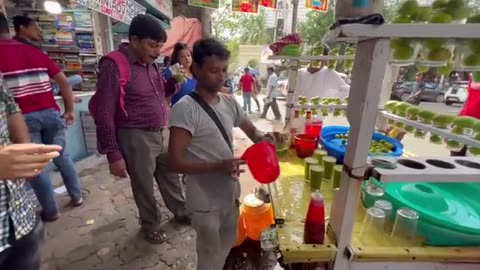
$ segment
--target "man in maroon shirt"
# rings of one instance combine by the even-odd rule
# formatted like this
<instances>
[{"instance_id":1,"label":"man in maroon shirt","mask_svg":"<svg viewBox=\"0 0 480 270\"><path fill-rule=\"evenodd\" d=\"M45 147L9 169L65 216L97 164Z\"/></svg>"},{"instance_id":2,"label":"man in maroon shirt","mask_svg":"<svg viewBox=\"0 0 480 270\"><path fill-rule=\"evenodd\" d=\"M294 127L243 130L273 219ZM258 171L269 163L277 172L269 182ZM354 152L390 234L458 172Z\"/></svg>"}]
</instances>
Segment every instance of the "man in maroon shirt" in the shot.
<instances>
[{"instance_id":1,"label":"man in maroon shirt","mask_svg":"<svg viewBox=\"0 0 480 270\"><path fill-rule=\"evenodd\" d=\"M129 176L135 201L139 210L142 229L145 233L146 239L152 243L160 243L166 240L166 236L160 228L161 214L156 204L154 193L153 178L155 178L167 207L175 216L176 221L184 223L189 221L185 213L184 201L178 175L167 170L166 163L169 135L167 126L168 112L168 104L167 100L175 91L175 84L170 82L165 83L161 71L154 61L159 57L160 51L167 37L158 20L150 15L138 15L133 19L129 29L129 44L122 44L119 49L128 59L129 67L129 80L125 90L126 94L124 100L126 113L121 109L119 104L120 84L119 70L113 59L105 58L100 61L97 94L95 119L97 128L98 149L100 153L107 155L110 171L114 175L121 178Z\"/></svg>"}]
</instances>

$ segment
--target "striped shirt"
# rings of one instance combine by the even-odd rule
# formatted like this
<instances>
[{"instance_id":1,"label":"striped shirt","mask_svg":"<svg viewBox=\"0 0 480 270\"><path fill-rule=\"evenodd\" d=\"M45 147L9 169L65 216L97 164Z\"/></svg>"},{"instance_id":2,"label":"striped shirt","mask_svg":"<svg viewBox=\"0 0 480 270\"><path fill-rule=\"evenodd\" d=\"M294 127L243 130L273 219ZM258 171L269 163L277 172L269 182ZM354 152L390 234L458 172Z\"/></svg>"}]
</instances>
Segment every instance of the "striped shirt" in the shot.
<instances>
[{"instance_id":1,"label":"striped shirt","mask_svg":"<svg viewBox=\"0 0 480 270\"><path fill-rule=\"evenodd\" d=\"M24 43L11 39L0 39L0 66L0 70L3 74L7 88L11 91L15 99L24 114L49 109L60 110L54 99L50 79L57 75L61 71L54 62L48 56L38 49Z\"/></svg>"}]
</instances>

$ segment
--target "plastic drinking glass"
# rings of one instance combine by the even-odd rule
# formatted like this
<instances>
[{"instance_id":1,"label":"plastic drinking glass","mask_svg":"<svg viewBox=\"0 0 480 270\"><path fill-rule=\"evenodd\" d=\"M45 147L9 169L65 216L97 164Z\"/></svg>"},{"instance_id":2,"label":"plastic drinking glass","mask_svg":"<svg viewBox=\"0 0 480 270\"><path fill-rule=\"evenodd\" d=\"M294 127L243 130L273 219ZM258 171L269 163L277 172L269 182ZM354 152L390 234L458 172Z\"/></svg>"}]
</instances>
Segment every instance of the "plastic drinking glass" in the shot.
<instances>
[{"instance_id":1,"label":"plastic drinking glass","mask_svg":"<svg viewBox=\"0 0 480 270\"><path fill-rule=\"evenodd\" d=\"M318 149L314 151L314 156L320 163L321 165L322 163L323 156L324 157L328 155L327 151L319 149Z\"/></svg>"},{"instance_id":2,"label":"plastic drinking glass","mask_svg":"<svg viewBox=\"0 0 480 270\"><path fill-rule=\"evenodd\" d=\"M398 246L416 246L416 236L419 217L418 213L412 209L406 208L401 208L397 210L395 220L391 234L391 239L393 243Z\"/></svg>"},{"instance_id":3,"label":"plastic drinking glass","mask_svg":"<svg viewBox=\"0 0 480 270\"><path fill-rule=\"evenodd\" d=\"M306 180L310 180L310 166L314 165L318 165L319 163L317 159L309 157L310 158L305 158L304 160L305 178Z\"/></svg>"},{"instance_id":4,"label":"plastic drinking glass","mask_svg":"<svg viewBox=\"0 0 480 270\"><path fill-rule=\"evenodd\" d=\"M362 193L362 200L364 203L366 208L367 207L373 207L375 202L376 201L384 197L384 190L380 187L376 185L370 180L371 181L367 181L366 190L366 194ZM365 195L368 194L366 198Z\"/></svg>"},{"instance_id":5,"label":"plastic drinking glass","mask_svg":"<svg viewBox=\"0 0 480 270\"><path fill-rule=\"evenodd\" d=\"M332 188L335 189L339 189L340 187L341 177L343 169L343 165L335 165L334 168L332 182Z\"/></svg>"},{"instance_id":6,"label":"plastic drinking glass","mask_svg":"<svg viewBox=\"0 0 480 270\"><path fill-rule=\"evenodd\" d=\"M375 207L370 207L372 208L367 209L363 222L362 227L360 234L360 239L359 239L362 244L367 246L372 245L379 245L379 239L377 239L383 235L385 220L386 215L384 211L380 209Z\"/></svg>"},{"instance_id":7,"label":"plastic drinking glass","mask_svg":"<svg viewBox=\"0 0 480 270\"><path fill-rule=\"evenodd\" d=\"M311 191L315 191L316 190L320 191L322 182L323 181L324 169L323 167L317 165L314 165L310 166L310 183Z\"/></svg>"},{"instance_id":8,"label":"plastic drinking glass","mask_svg":"<svg viewBox=\"0 0 480 270\"><path fill-rule=\"evenodd\" d=\"M374 207L381 209L385 212L386 215L385 228L384 227L385 232L390 233L392 228L392 224L391 220L393 219L392 216L392 203L388 201L384 200L378 200L374 203Z\"/></svg>"},{"instance_id":9,"label":"plastic drinking glass","mask_svg":"<svg viewBox=\"0 0 480 270\"><path fill-rule=\"evenodd\" d=\"M333 173L333 169L336 163L336 158L331 156L325 156L327 157L323 157L322 162L325 171L324 174L324 178L327 182L328 181L332 178Z\"/></svg>"}]
</instances>

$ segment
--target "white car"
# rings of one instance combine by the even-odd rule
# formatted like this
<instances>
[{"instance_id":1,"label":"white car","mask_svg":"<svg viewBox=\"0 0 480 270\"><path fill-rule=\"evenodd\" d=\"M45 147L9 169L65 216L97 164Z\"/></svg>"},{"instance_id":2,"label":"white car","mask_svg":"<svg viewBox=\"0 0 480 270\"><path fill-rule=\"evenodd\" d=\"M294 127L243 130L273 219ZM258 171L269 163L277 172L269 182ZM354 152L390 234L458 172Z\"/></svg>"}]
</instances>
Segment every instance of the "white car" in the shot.
<instances>
[{"instance_id":1,"label":"white car","mask_svg":"<svg viewBox=\"0 0 480 270\"><path fill-rule=\"evenodd\" d=\"M468 96L468 91L467 89L468 85L460 84L457 85L454 85L450 86L445 94L445 98L444 101L445 105L460 104L464 104Z\"/></svg>"}]
</instances>

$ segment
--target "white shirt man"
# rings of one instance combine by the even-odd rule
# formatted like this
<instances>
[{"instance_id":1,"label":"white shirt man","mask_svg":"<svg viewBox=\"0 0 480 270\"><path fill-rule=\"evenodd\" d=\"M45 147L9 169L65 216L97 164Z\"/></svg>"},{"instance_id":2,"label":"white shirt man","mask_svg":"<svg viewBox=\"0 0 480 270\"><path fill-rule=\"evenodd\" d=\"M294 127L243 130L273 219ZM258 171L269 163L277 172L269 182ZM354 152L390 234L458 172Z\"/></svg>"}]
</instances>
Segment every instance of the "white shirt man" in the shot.
<instances>
[{"instance_id":1,"label":"white shirt man","mask_svg":"<svg viewBox=\"0 0 480 270\"><path fill-rule=\"evenodd\" d=\"M326 66L321 69L316 71L308 68L309 67L299 69L297 77L296 94L295 92L294 100L297 100L298 96L304 96L310 99L312 97L318 96L321 97L335 97L343 99L348 97L350 87L341 77L335 70L329 69Z\"/></svg>"},{"instance_id":2,"label":"white shirt man","mask_svg":"<svg viewBox=\"0 0 480 270\"><path fill-rule=\"evenodd\" d=\"M269 67L267 70L269 77L268 76L267 87L267 98L264 100L265 102L262 114L261 113L260 118L266 118L268 111L271 107L276 120L280 120L281 119L281 115L276 99L279 95L278 90L278 77L274 71L275 71L273 67Z\"/></svg>"}]
</instances>

